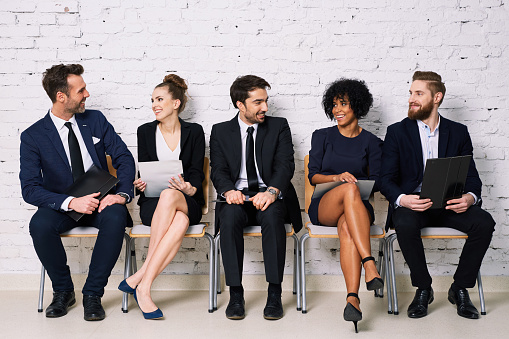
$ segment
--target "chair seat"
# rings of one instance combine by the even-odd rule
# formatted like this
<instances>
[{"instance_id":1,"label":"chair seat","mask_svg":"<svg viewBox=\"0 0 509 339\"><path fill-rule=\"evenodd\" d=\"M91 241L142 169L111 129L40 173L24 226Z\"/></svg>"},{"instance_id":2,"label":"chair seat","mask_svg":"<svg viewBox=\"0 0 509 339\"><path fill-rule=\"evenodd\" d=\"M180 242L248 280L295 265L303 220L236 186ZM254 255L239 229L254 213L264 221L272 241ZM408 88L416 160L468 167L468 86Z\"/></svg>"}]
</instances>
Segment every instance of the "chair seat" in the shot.
<instances>
[{"instance_id":1,"label":"chair seat","mask_svg":"<svg viewBox=\"0 0 509 339\"><path fill-rule=\"evenodd\" d=\"M81 227L76 227L68 231L61 234L60 236L63 237L97 237L99 230L98 228L88 226L85 226Z\"/></svg>"},{"instance_id":2,"label":"chair seat","mask_svg":"<svg viewBox=\"0 0 509 339\"><path fill-rule=\"evenodd\" d=\"M457 230L452 228L444 227L426 227L422 229L421 230L421 237L432 237L436 238L447 237L447 238L456 237L466 238L468 237L466 233Z\"/></svg>"},{"instance_id":3,"label":"chair seat","mask_svg":"<svg viewBox=\"0 0 509 339\"><path fill-rule=\"evenodd\" d=\"M261 226L248 226L243 228L243 235L246 236L261 236ZM288 236L290 236L294 234L294 232L291 224L284 224L287 237Z\"/></svg>"},{"instance_id":4,"label":"chair seat","mask_svg":"<svg viewBox=\"0 0 509 339\"><path fill-rule=\"evenodd\" d=\"M190 225L187 230L185 237L203 237L205 233L205 230L208 226L207 222L194 225ZM134 225L129 234L130 237L150 237L151 227L142 224L138 225Z\"/></svg>"},{"instance_id":5,"label":"chair seat","mask_svg":"<svg viewBox=\"0 0 509 339\"><path fill-rule=\"evenodd\" d=\"M337 227L325 226L308 223L305 227L307 228L310 237L323 238L338 238ZM371 225L370 230L370 237L383 237L385 233L383 228L379 226L375 225Z\"/></svg>"}]
</instances>

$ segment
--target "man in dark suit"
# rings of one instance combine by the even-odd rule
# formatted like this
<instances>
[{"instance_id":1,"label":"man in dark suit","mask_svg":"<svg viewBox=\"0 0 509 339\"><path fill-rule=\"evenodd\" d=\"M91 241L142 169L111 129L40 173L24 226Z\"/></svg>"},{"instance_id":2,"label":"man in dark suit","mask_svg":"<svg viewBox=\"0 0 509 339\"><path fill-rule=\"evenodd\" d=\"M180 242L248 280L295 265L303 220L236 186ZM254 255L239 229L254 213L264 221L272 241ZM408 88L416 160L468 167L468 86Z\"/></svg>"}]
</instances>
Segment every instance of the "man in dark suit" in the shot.
<instances>
[{"instance_id":1,"label":"man in dark suit","mask_svg":"<svg viewBox=\"0 0 509 339\"><path fill-rule=\"evenodd\" d=\"M268 97L266 89L270 87L269 82L252 74L236 78L230 89L230 94L233 104L240 112L231 120L213 126L210 139L211 178L220 199L227 201L216 205L216 233L220 227L221 237L221 249L227 286L230 286L230 301L226 310L226 316L230 319L243 319L245 315L242 279L244 247L243 228L248 225L262 225L262 242L266 279L269 284L267 302L264 312L264 318L273 320L280 319L283 315L281 296L286 247L285 220L291 221L297 233L302 226L300 209L295 190L290 181L294 172L293 146L289 126L286 119L266 116L268 109Z\"/></svg>"},{"instance_id":2,"label":"man in dark suit","mask_svg":"<svg viewBox=\"0 0 509 339\"><path fill-rule=\"evenodd\" d=\"M133 194L133 182L135 174L134 159L124 143L100 111L85 109L85 100L90 96L82 77L83 67L77 63L70 65L56 65L46 70L43 79L43 86L53 103L52 107L44 117L25 130L21 135L20 158L20 177L23 198L27 203L37 206L38 210L31 219L29 227L35 249L52 282L54 294L52 302L46 310L46 317L59 317L67 314L67 309L75 303L74 287L66 261L66 254L59 235L77 226L87 225L97 227L99 231L92 255L88 276L83 291L84 320L102 320L106 316L100 301L108 278L121 250L125 228L131 221L125 204L131 201ZM108 171L106 153L110 155L120 181L100 202L97 198L100 192L81 197L73 197L64 193L73 182L93 165ZM85 215L77 222L64 212L75 211Z\"/></svg>"},{"instance_id":3,"label":"man in dark suit","mask_svg":"<svg viewBox=\"0 0 509 339\"><path fill-rule=\"evenodd\" d=\"M403 120L388 127L384 143L380 179L380 190L387 198L390 204L386 228L393 226L396 231L401 250L410 270L412 285L418 288L407 313L410 318L426 317L428 305L433 301L432 279L427 268L420 232L423 227L451 227L468 234L468 238L463 248L458 267L454 275L454 280L448 292L448 300L457 306L458 315L471 319L478 319L478 312L470 300L467 288L473 287L484 256L490 244L495 223L490 214L481 209L481 182L473 160L471 161L462 198L448 200L446 207L441 209L430 209L433 203L428 199L420 199L419 194L422 184L424 165L427 159L471 155L473 151L472 143L466 126L447 119L438 113L438 108L442 102L445 94L445 86L442 82L441 76L433 72L418 72L414 74L410 90L408 117Z\"/></svg>"}]
</instances>

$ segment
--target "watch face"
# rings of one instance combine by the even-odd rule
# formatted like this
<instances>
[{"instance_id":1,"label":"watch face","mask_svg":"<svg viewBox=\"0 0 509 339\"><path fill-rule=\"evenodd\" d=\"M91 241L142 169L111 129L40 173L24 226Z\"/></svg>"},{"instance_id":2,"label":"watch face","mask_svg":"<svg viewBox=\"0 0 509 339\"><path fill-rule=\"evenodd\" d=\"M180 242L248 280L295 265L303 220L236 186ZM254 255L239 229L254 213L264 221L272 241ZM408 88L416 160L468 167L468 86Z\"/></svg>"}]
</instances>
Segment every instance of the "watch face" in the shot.
<instances>
[{"instance_id":1,"label":"watch face","mask_svg":"<svg viewBox=\"0 0 509 339\"><path fill-rule=\"evenodd\" d=\"M275 189L269 188L267 191L272 194L275 195L276 195L276 193Z\"/></svg>"}]
</instances>

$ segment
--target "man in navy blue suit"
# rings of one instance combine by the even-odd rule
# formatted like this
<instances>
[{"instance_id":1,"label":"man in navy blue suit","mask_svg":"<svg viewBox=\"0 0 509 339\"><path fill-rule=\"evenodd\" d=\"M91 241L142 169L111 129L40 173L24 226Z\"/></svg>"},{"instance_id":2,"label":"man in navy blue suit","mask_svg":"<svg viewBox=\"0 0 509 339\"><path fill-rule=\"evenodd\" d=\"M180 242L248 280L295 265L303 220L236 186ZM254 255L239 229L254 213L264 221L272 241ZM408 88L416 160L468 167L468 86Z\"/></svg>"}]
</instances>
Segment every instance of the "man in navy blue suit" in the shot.
<instances>
[{"instance_id":1,"label":"man in navy blue suit","mask_svg":"<svg viewBox=\"0 0 509 339\"><path fill-rule=\"evenodd\" d=\"M481 181L472 158L465 185L464 193L461 198L448 200L446 207L441 209L430 209L432 202L428 199L420 199L419 194L421 190L424 168L427 159L460 156L473 154L472 143L466 126L447 119L438 113L438 108L442 102L445 94L445 86L441 78L437 73L416 71L410 89L408 117L403 120L388 127L384 143L380 179L380 190L387 198L390 204L386 228L393 226L396 231L400 248L409 267L412 283L417 289L415 296L407 311L409 318L420 318L427 315L428 306L433 300L432 279L427 268L420 232L423 227L451 227L468 234L468 238L463 248L453 282L448 293L448 300L457 306L457 315L474 320L479 317L478 312L470 300L467 288L473 287L484 256L490 244L495 223L490 214L481 209Z\"/></svg>"},{"instance_id":2,"label":"man in navy blue suit","mask_svg":"<svg viewBox=\"0 0 509 339\"><path fill-rule=\"evenodd\" d=\"M135 171L134 159L124 143L100 111L85 109L85 101L90 95L82 78L83 68L79 63L68 65L56 65L46 70L43 79L43 86L53 104L48 114L21 133L20 160L20 177L23 199L28 203L38 207L30 222L29 228L37 255L46 269L53 286L53 301L46 310L46 316L51 318L64 316L75 301L74 287L66 261L66 254L59 235L77 226L87 225L97 227L99 231L93 251L87 279L82 291L85 320L102 320L106 316L100 301L108 278L121 250L125 228L132 222L125 204L132 200ZM94 165L108 171L106 154L110 155L120 181L100 202L97 198L100 192L81 197L68 196L64 192L76 179ZM75 211L85 215L77 222L64 212Z\"/></svg>"}]
</instances>

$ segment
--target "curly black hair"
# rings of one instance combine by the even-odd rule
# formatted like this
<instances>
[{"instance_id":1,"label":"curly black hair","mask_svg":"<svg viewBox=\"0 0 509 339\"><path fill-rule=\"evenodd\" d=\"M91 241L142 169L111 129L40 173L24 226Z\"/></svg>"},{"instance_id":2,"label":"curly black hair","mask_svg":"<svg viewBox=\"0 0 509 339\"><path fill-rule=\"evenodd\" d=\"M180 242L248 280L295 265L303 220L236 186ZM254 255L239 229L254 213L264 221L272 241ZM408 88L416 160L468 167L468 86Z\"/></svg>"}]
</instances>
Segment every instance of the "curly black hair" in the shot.
<instances>
[{"instance_id":1,"label":"curly black hair","mask_svg":"<svg viewBox=\"0 0 509 339\"><path fill-rule=\"evenodd\" d=\"M368 112L373 103L373 97L364 81L353 79L340 78L340 79L333 82L327 86L322 99L322 105L327 116L330 120L334 120L334 116L332 112L334 98L344 99L346 95L350 103L350 106L354 113L357 119L360 119L367 115Z\"/></svg>"}]
</instances>

